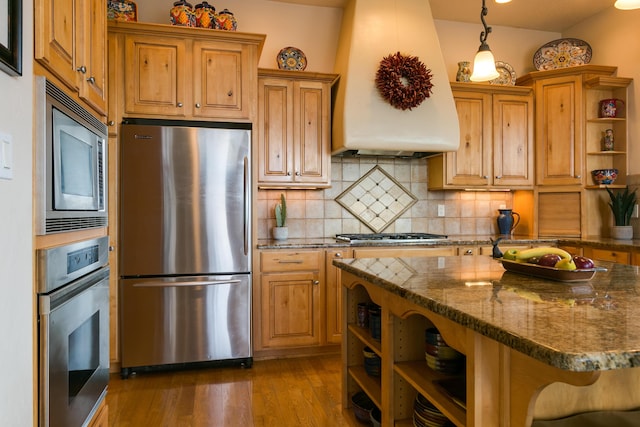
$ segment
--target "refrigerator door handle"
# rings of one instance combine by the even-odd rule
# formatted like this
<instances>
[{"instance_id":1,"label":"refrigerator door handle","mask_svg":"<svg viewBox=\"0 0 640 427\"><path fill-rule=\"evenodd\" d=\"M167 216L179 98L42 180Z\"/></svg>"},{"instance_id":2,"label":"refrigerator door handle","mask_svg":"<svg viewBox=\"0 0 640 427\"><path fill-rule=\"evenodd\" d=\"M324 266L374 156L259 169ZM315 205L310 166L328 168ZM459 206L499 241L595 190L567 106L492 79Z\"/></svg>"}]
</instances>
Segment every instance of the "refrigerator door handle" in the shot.
<instances>
[{"instance_id":1,"label":"refrigerator door handle","mask_svg":"<svg viewBox=\"0 0 640 427\"><path fill-rule=\"evenodd\" d=\"M213 280L211 281L196 281L174 282L140 282L133 285L133 287L161 288L178 287L184 287L207 286L211 285L232 284L236 284L241 282L241 280Z\"/></svg>"},{"instance_id":2,"label":"refrigerator door handle","mask_svg":"<svg viewBox=\"0 0 640 427\"><path fill-rule=\"evenodd\" d=\"M244 186L243 190L244 206L244 251L245 255L249 255L249 244L248 237L249 239L250 213L249 188L249 161L248 157L244 157Z\"/></svg>"}]
</instances>

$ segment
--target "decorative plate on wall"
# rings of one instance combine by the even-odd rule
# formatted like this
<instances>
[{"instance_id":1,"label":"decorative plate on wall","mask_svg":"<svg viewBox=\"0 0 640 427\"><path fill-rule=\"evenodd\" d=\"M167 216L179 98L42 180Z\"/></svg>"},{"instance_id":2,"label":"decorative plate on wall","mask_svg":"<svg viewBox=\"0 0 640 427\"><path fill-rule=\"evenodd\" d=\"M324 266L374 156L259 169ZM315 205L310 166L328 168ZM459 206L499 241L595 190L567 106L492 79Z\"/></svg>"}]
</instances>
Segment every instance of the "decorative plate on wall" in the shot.
<instances>
[{"instance_id":1,"label":"decorative plate on wall","mask_svg":"<svg viewBox=\"0 0 640 427\"><path fill-rule=\"evenodd\" d=\"M515 85L516 81L516 74L512 66L505 62L499 61L495 62L496 69L500 75L498 78L494 79L489 82L490 84L499 85Z\"/></svg>"},{"instance_id":2,"label":"decorative plate on wall","mask_svg":"<svg viewBox=\"0 0 640 427\"><path fill-rule=\"evenodd\" d=\"M277 56L277 61L279 69L288 70L292 70L301 71L305 69L307 65L307 60L305 55L300 49L293 47L286 47L281 49Z\"/></svg>"},{"instance_id":3,"label":"decorative plate on wall","mask_svg":"<svg viewBox=\"0 0 640 427\"><path fill-rule=\"evenodd\" d=\"M534 66L539 71L563 68L588 64L592 56L592 50L589 44L583 40L572 38L562 38L546 43L535 52L533 59Z\"/></svg>"}]
</instances>

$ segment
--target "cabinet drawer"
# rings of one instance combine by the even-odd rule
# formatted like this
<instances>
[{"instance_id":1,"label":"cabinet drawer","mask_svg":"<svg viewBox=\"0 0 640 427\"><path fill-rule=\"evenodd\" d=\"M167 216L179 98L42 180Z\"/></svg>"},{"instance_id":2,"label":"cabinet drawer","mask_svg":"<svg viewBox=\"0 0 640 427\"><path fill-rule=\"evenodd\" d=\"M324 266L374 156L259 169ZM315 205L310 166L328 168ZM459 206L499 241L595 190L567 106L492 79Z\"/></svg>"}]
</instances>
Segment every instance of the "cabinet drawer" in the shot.
<instances>
[{"instance_id":1,"label":"cabinet drawer","mask_svg":"<svg viewBox=\"0 0 640 427\"><path fill-rule=\"evenodd\" d=\"M630 264L630 260L631 256L630 252L614 250L606 249L588 248L584 248L584 255L592 259L597 260L609 261L624 264Z\"/></svg>"},{"instance_id":2,"label":"cabinet drawer","mask_svg":"<svg viewBox=\"0 0 640 427\"><path fill-rule=\"evenodd\" d=\"M317 251L303 252L295 252L276 251L272 252L261 252L261 272L276 272L299 271L315 271L320 269L321 264L321 252Z\"/></svg>"},{"instance_id":3,"label":"cabinet drawer","mask_svg":"<svg viewBox=\"0 0 640 427\"><path fill-rule=\"evenodd\" d=\"M354 258L373 258L396 257L415 257L438 256L452 256L457 254L456 248L452 246L448 246L446 247L414 248L400 248L396 247L376 248L353 249Z\"/></svg>"}]
</instances>

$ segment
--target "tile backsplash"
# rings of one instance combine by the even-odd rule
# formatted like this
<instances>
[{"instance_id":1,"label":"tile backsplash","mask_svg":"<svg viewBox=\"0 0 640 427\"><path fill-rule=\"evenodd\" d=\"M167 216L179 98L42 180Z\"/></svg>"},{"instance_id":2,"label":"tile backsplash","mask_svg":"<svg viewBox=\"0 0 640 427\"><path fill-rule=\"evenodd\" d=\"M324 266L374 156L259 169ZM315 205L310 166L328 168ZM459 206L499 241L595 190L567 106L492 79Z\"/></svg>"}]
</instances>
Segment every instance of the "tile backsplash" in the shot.
<instances>
[{"instance_id":1,"label":"tile backsplash","mask_svg":"<svg viewBox=\"0 0 640 427\"><path fill-rule=\"evenodd\" d=\"M336 201L341 194L377 166L390 176L418 200L381 232L421 232L452 235L487 234L497 234L497 209L503 207L512 208L512 192L427 191L427 168L425 159L355 158L333 157L332 162L332 188L318 190L258 190L258 226L257 235L259 239L271 238L271 230L275 225L274 207L279 200L280 194L284 193L287 199L287 225L289 229L289 238L315 238L332 237L339 233L369 233L374 231ZM445 217L438 217L438 205L444 205Z\"/></svg>"}]
</instances>

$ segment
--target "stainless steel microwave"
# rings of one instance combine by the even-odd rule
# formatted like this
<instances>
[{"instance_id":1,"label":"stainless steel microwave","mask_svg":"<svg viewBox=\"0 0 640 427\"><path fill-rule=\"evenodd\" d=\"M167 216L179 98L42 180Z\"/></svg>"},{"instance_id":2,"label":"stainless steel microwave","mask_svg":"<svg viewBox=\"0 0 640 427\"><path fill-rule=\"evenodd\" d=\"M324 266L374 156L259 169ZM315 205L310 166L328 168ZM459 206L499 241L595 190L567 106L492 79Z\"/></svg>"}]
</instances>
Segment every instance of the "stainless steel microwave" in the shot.
<instances>
[{"instance_id":1,"label":"stainless steel microwave","mask_svg":"<svg viewBox=\"0 0 640 427\"><path fill-rule=\"evenodd\" d=\"M36 142L35 147L35 196L36 234L41 235L107 226L107 157L107 126L45 77L37 76L35 88L35 125Z\"/></svg>"}]
</instances>

